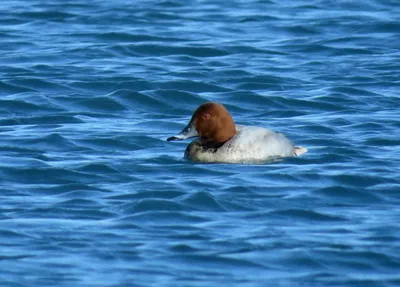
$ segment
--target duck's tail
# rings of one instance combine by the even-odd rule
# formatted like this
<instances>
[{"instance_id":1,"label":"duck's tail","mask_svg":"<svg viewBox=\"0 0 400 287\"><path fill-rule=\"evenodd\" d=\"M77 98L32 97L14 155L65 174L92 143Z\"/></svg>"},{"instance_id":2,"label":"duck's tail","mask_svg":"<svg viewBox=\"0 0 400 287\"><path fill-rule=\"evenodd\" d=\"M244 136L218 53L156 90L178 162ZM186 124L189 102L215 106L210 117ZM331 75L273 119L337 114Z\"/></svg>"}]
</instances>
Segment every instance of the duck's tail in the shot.
<instances>
[{"instance_id":1,"label":"duck's tail","mask_svg":"<svg viewBox=\"0 0 400 287\"><path fill-rule=\"evenodd\" d=\"M307 152L308 150L307 148L303 147L294 147L293 152L295 156L299 156Z\"/></svg>"}]
</instances>

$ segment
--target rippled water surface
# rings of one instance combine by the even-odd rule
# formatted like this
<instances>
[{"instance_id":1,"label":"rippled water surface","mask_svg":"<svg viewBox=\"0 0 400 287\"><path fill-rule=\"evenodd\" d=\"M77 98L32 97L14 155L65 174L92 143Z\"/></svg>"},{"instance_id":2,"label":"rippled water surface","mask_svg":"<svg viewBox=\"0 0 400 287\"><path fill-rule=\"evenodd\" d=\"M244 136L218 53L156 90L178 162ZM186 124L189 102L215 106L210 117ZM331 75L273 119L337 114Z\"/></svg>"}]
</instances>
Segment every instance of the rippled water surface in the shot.
<instances>
[{"instance_id":1,"label":"rippled water surface","mask_svg":"<svg viewBox=\"0 0 400 287\"><path fill-rule=\"evenodd\" d=\"M398 1L382 0L350 1L190 1L82 1L4 0L0 7L0 235L0 286L344 286L400 286L400 39L400 6ZM309 152L303 156L264 164L196 164L182 158L187 142L167 142L166 138L182 130L197 106L206 101L217 101L225 104L238 124L263 126L284 133L297 144L308 147Z\"/></svg>"}]
</instances>

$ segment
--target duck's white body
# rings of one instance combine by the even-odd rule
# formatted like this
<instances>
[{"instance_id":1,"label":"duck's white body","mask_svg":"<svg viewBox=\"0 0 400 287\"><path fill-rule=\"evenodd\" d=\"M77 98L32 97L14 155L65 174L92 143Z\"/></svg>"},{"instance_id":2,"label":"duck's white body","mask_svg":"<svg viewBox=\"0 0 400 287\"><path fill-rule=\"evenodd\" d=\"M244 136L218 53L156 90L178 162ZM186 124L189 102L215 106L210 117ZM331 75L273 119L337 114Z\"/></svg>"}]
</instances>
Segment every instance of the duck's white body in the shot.
<instances>
[{"instance_id":1,"label":"duck's white body","mask_svg":"<svg viewBox=\"0 0 400 287\"><path fill-rule=\"evenodd\" d=\"M236 126L237 134L221 146L217 148L208 149L203 146L201 138L192 142L187 148L185 152L185 157L194 161L201 162L241 163L250 162L260 162L270 160L274 158L293 156L297 156L306 152L307 149L299 147L295 147L291 141L282 134L261 127L251 126Z\"/></svg>"}]
</instances>

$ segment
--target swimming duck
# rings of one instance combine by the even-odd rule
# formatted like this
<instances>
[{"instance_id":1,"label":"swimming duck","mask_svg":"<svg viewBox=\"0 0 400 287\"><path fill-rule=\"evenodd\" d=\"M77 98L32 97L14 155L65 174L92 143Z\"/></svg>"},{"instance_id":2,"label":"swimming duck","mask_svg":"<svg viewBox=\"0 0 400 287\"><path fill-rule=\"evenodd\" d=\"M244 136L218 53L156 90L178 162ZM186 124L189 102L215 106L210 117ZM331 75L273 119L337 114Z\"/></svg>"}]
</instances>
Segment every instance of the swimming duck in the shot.
<instances>
[{"instance_id":1,"label":"swimming duck","mask_svg":"<svg viewBox=\"0 0 400 287\"><path fill-rule=\"evenodd\" d=\"M187 126L178 134L167 139L167 141L182 140L194 137L200 137L189 144L185 152L185 158L199 162L243 163L250 162L260 162L275 158L294 156L298 156L307 152L307 149L303 147L297 147L287 138L282 134L261 127L249 126L239 126L235 124L231 116L225 107L221 104L213 102L208 102L201 105L197 108Z\"/></svg>"}]
</instances>

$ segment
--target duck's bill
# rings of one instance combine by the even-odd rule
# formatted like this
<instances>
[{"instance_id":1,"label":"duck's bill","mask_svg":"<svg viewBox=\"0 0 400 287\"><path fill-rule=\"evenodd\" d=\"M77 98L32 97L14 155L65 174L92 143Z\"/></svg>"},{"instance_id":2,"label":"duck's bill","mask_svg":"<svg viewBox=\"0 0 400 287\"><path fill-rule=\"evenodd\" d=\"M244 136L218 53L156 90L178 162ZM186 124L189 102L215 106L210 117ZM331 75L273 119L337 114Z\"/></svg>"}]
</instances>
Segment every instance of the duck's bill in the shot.
<instances>
[{"instance_id":1,"label":"duck's bill","mask_svg":"<svg viewBox=\"0 0 400 287\"><path fill-rule=\"evenodd\" d=\"M180 140L182 140L198 136L198 134L192 123L190 122L180 133L174 136L168 138L167 141Z\"/></svg>"}]
</instances>

